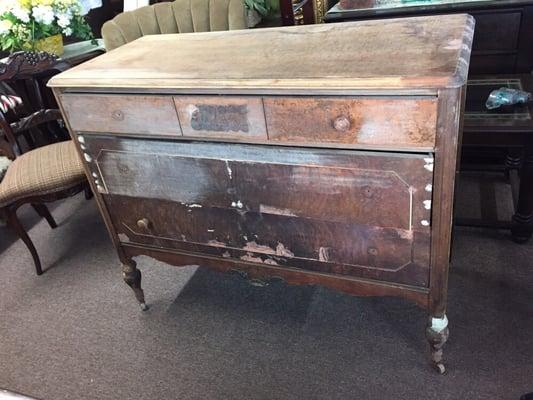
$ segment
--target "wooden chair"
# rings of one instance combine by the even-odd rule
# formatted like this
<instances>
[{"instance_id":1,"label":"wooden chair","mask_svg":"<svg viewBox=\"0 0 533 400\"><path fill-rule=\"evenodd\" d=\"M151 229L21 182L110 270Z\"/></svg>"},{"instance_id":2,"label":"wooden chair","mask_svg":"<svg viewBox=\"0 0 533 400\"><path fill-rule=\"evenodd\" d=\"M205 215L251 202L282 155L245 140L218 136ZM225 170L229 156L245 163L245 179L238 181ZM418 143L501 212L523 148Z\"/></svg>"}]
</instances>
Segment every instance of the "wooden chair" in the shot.
<instances>
[{"instance_id":1,"label":"wooden chair","mask_svg":"<svg viewBox=\"0 0 533 400\"><path fill-rule=\"evenodd\" d=\"M31 240L17 217L17 209L24 204L30 204L40 216L46 219L51 228L58 227L44 203L68 197L85 190L90 193L82 162L71 140L43 146L23 153L19 141L23 133L29 130L37 130L45 125L47 129L54 126L58 129L62 122L61 112L56 109L43 109L34 112L29 116L9 122L4 113L0 112L0 153L11 160L4 177L0 182L0 216L27 246L33 258L37 274L42 274L40 259ZM32 53L20 52L12 55L5 64L0 64L0 81L23 78L26 76L55 68L57 61L55 57L45 53Z\"/></svg>"}]
</instances>

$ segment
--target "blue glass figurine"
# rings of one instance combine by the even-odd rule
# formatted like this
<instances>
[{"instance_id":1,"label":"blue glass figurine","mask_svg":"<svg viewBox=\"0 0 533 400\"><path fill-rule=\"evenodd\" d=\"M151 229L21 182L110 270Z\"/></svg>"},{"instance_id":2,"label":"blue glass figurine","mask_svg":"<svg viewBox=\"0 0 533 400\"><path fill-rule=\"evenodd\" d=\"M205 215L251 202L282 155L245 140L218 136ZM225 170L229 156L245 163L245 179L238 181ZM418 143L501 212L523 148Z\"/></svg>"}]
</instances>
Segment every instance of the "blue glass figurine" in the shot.
<instances>
[{"instance_id":1,"label":"blue glass figurine","mask_svg":"<svg viewBox=\"0 0 533 400\"><path fill-rule=\"evenodd\" d=\"M490 93L489 97L486 102L486 107L490 110L498 108L505 105L523 104L531 101L532 97L531 93L510 88L502 87L502 88L495 90Z\"/></svg>"}]
</instances>

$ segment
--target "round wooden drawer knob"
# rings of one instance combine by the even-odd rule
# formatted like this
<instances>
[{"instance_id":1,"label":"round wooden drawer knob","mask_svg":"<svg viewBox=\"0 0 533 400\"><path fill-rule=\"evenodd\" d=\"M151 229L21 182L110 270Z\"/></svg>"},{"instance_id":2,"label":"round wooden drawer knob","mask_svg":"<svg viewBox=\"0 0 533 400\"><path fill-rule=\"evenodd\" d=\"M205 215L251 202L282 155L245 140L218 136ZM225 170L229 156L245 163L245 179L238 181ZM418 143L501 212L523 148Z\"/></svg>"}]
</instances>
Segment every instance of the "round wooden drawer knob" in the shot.
<instances>
[{"instance_id":1,"label":"round wooden drawer knob","mask_svg":"<svg viewBox=\"0 0 533 400\"><path fill-rule=\"evenodd\" d=\"M191 115L191 119L194 120L198 119L200 115L200 113L199 109L195 107L192 111Z\"/></svg>"},{"instance_id":2,"label":"round wooden drawer knob","mask_svg":"<svg viewBox=\"0 0 533 400\"><path fill-rule=\"evenodd\" d=\"M345 132L349 130L351 126L350 120L347 117L343 116L339 116L333 121L333 125L335 129L335 130L343 132Z\"/></svg>"},{"instance_id":3,"label":"round wooden drawer knob","mask_svg":"<svg viewBox=\"0 0 533 400\"><path fill-rule=\"evenodd\" d=\"M112 112L112 118L117 121L123 121L124 119L124 114L123 112L119 110L116 110Z\"/></svg>"},{"instance_id":4,"label":"round wooden drawer knob","mask_svg":"<svg viewBox=\"0 0 533 400\"><path fill-rule=\"evenodd\" d=\"M137 221L137 226L142 229L149 229L150 223L148 219L147 218L143 218Z\"/></svg>"}]
</instances>

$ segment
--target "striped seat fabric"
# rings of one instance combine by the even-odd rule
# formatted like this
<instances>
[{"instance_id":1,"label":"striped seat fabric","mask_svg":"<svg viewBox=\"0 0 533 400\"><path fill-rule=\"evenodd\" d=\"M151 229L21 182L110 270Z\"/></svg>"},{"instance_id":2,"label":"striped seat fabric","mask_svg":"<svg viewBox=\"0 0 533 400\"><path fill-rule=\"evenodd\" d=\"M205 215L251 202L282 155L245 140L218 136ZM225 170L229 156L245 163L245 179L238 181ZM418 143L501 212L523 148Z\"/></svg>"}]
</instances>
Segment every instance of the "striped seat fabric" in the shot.
<instances>
[{"instance_id":1,"label":"striped seat fabric","mask_svg":"<svg viewBox=\"0 0 533 400\"><path fill-rule=\"evenodd\" d=\"M86 179L82 163L72 142L68 141L49 145L35 149L18 157L12 162L0 184L0 207L26 197L43 195L63 190L77 183L81 183Z\"/></svg>"}]
</instances>

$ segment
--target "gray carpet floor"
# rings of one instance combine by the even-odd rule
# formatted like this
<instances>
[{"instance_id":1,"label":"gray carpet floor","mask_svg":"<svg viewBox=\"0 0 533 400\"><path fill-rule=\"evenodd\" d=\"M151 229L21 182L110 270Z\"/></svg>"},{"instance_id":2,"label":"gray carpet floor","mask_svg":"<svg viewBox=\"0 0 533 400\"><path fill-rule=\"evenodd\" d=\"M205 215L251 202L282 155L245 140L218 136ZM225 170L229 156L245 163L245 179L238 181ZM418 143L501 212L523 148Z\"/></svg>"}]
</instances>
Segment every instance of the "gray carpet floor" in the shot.
<instances>
[{"instance_id":1,"label":"gray carpet floor","mask_svg":"<svg viewBox=\"0 0 533 400\"><path fill-rule=\"evenodd\" d=\"M263 288L252 287L239 278L191 266L179 270L143 257L138 261L150 310L142 313L120 275L119 264L94 203L79 196L57 205L53 213L60 226L52 231L27 208L22 214L47 270L41 277L35 275L29 252L2 227L0 233L0 387L48 400L73 399L274 399L516 399L533 388L533 243L518 246L510 241L507 232L456 228L449 294L449 314L451 335L445 350L449 373L441 377L428 367L425 334L426 312L403 300L390 298L356 298L319 287L291 286L279 283Z\"/></svg>"}]
</instances>

